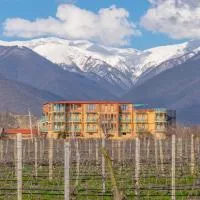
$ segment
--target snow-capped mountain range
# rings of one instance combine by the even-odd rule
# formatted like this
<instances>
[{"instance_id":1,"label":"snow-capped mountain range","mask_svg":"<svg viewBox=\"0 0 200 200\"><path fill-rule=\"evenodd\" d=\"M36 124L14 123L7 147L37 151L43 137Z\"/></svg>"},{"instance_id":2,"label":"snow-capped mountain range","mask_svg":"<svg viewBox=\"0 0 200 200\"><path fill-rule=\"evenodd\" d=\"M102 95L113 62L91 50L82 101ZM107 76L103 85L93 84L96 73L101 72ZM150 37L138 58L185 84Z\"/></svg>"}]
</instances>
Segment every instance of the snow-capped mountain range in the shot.
<instances>
[{"instance_id":1,"label":"snow-capped mountain range","mask_svg":"<svg viewBox=\"0 0 200 200\"><path fill-rule=\"evenodd\" d=\"M195 55L200 51L200 41L191 41L179 44L164 46L148 49L143 51L130 48L118 48L108 47L92 43L93 42L78 40L79 41L74 41L56 38L42 38L28 41L16 41L10 42L0 41L0 46L23 46L27 47L61 67L67 70L83 74L89 78L97 80L98 78L107 82L111 85L117 87L119 94L127 90L142 79L148 79L165 70L183 63Z\"/></svg>"}]
</instances>

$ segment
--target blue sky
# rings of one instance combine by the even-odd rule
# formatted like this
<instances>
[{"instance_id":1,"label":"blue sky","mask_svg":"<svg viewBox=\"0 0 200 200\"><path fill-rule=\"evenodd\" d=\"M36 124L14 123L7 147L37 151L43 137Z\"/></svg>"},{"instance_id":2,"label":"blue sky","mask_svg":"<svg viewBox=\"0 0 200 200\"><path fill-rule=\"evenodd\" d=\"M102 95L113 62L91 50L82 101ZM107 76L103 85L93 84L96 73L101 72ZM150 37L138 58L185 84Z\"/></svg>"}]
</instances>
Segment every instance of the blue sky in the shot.
<instances>
[{"instance_id":1,"label":"blue sky","mask_svg":"<svg viewBox=\"0 0 200 200\"><path fill-rule=\"evenodd\" d=\"M139 49L145 49L161 45L178 43L184 41L188 39L194 39L188 36L188 38L180 37L170 37L170 33L168 34L161 30L154 33L150 30L148 30L152 28L145 28L140 24L140 20L142 16L144 16L147 11L152 5L146 0L77 0L73 1L75 5L81 9L85 9L92 12L97 13L100 9L104 8L108 8L113 5L116 5L117 8L123 8L130 14L128 20L132 22L136 25L138 30L141 32L141 36L130 36L130 42L127 46ZM39 18L46 18L50 16L55 17L57 9L60 4L73 2L69 0L0 0L0 21L1 25L0 32L0 40L7 40L7 41L19 39L30 39L28 38L18 37L14 35L5 36L3 33L4 25L5 20L9 18L20 18L33 21Z\"/></svg>"}]
</instances>

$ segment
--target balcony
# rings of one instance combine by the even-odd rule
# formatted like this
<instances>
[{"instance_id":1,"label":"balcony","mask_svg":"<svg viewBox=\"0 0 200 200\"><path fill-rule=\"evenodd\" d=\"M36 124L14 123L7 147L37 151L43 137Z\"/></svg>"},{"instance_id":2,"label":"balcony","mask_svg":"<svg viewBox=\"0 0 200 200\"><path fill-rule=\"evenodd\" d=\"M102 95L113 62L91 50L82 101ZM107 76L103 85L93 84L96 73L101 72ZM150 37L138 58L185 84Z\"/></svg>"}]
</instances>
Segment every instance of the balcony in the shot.
<instances>
[{"instance_id":1,"label":"balcony","mask_svg":"<svg viewBox=\"0 0 200 200\"><path fill-rule=\"evenodd\" d=\"M131 129L129 128L120 128L120 132L127 132L125 133L130 132L131 132Z\"/></svg>"},{"instance_id":2,"label":"balcony","mask_svg":"<svg viewBox=\"0 0 200 200\"><path fill-rule=\"evenodd\" d=\"M135 122L142 123L147 123L148 122L148 118L137 118L136 117Z\"/></svg>"},{"instance_id":3,"label":"balcony","mask_svg":"<svg viewBox=\"0 0 200 200\"><path fill-rule=\"evenodd\" d=\"M81 132L81 128L70 128L69 127L68 132L73 132L71 133L75 132L73 133L80 132Z\"/></svg>"},{"instance_id":4,"label":"balcony","mask_svg":"<svg viewBox=\"0 0 200 200\"><path fill-rule=\"evenodd\" d=\"M48 122L48 118L46 117L42 117L40 120L41 123L45 123Z\"/></svg>"},{"instance_id":5,"label":"balcony","mask_svg":"<svg viewBox=\"0 0 200 200\"><path fill-rule=\"evenodd\" d=\"M55 127L54 126L53 131L65 131L65 127Z\"/></svg>"},{"instance_id":6,"label":"balcony","mask_svg":"<svg viewBox=\"0 0 200 200\"><path fill-rule=\"evenodd\" d=\"M52 120L54 123L58 123L56 122L61 123L65 123L65 118L55 118Z\"/></svg>"},{"instance_id":7,"label":"balcony","mask_svg":"<svg viewBox=\"0 0 200 200\"><path fill-rule=\"evenodd\" d=\"M87 117L86 122L95 123L99 120L92 118L88 118Z\"/></svg>"},{"instance_id":8,"label":"balcony","mask_svg":"<svg viewBox=\"0 0 200 200\"><path fill-rule=\"evenodd\" d=\"M39 128L40 132L48 132L48 128L42 127Z\"/></svg>"},{"instance_id":9,"label":"balcony","mask_svg":"<svg viewBox=\"0 0 200 200\"><path fill-rule=\"evenodd\" d=\"M138 128L137 127L136 132L141 133L148 132L148 129L146 128Z\"/></svg>"},{"instance_id":10,"label":"balcony","mask_svg":"<svg viewBox=\"0 0 200 200\"><path fill-rule=\"evenodd\" d=\"M86 128L86 132L92 133L97 132L97 128Z\"/></svg>"},{"instance_id":11,"label":"balcony","mask_svg":"<svg viewBox=\"0 0 200 200\"><path fill-rule=\"evenodd\" d=\"M163 113L167 113L167 109L156 109L156 111L155 109L156 113L163 114Z\"/></svg>"},{"instance_id":12,"label":"balcony","mask_svg":"<svg viewBox=\"0 0 200 200\"><path fill-rule=\"evenodd\" d=\"M54 109L53 112L56 113L64 113L65 111L65 109L61 109L57 110L59 109Z\"/></svg>"},{"instance_id":13,"label":"balcony","mask_svg":"<svg viewBox=\"0 0 200 200\"><path fill-rule=\"evenodd\" d=\"M156 117L155 121L158 122L167 122L167 118L165 117Z\"/></svg>"},{"instance_id":14,"label":"balcony","mask_svg":"<svg viewBox=\"0 0 200 200\"><path fill-rule=\"evenodd\" d=\"M105 119L99 121L101 122L99 123L103 124L116 123L117 123L117 120L115 119L109 119L105 120L107 119L103 120Z\"/></svg>"},{"instance_id":15,"label":"balcony","mask_svg":"<svg viewBox=\"0 0 200 200\"><path fill-rule=\"evenodd\" d=\"M156 127L156 132L166 132L167 130L167 128L165 127Z\"/></svg>"},{"instance_id":16,"label":"balcony","mask_svg":"<svg viewBox=\"0 0 200 200\"><path fill-rule=\"evenodd\" d=\"M66 120L68 121L66 122L81 122L81 118L70 118Z\"/></svg>"},{"instance_id":17,"label":"balcony","mask_svg":"<svg viewBox=\"0 0 200 200\"><path fill-rule=\"evenodd\" d=\"M131 119L125 118L120 118L120 120L119 118L120 122L125 123L130 123L131 121Z\"/></svg>"}]
</instances>

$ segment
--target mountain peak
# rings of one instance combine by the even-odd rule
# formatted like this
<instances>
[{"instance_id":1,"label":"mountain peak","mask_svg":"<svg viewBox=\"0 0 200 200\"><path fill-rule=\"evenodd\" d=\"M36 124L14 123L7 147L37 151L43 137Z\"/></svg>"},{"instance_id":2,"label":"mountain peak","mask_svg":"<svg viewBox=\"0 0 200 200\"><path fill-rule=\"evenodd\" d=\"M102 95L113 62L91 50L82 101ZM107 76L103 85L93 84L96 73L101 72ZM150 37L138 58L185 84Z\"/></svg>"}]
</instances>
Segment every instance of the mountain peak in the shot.
<instances>
[{"instance_id":1,"label":"mountain peak","mask_svg":"<svg viewBox=\"0 0 200 200\"><path fill-rule=\"evenodd\" d=\"M117 84L119 88L123 85L123 89L127 90L136 83L139 78L145 73L145 74L155 69L162 64L172 59L178 59L192 52L197 54L200 50L200 41L190 41L182 43L157 47L142 51L131 48L119 48L109 47L93 43L86 40L69 40L53 37L49 37L47 38L40 38L27 41L18 41L8 42L0 41L0 45L9 46L17 45L21 47L24 46L31 49L52 62L61 66L66 70L81 73L93 79L99 76L112 84ZM167 63L161 70L159 67L159 72L168 69ZM184 62L190 57L186 56L178 62ZM173 67L173 64L168 67Z\"/></svg>"}]
</instances>

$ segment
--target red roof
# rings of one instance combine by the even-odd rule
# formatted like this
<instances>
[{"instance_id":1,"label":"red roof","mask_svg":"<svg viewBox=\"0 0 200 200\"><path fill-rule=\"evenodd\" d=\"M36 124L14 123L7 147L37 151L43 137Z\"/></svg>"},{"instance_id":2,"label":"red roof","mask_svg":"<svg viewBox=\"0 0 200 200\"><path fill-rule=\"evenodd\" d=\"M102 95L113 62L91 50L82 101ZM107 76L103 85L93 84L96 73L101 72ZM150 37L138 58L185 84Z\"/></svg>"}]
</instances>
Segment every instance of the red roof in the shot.
<instances>
[{"instance_id":1,"label":"red roof","mask_svg":"<svg viewBox=\"0 0 200 200\"><path fill-rule=\"evenodd\" d=\"M7 129L6 128L5 133L10 134L16 134L20 133L23 134L27 134L27 135L31 134L31 130L29 129ZM34 135L38 134L38 130L37 129L33 129L32 132Z\"/></svg>"},{"instance_id":2,"label":"red roof","mask_svg":"<svg viewBox=\"0 0 200 200\"><path fill-rule=\"evenodd\" d=\"M43 105L50 104L132 104L132 102L116 101L57 101L53 102L48 102Z\"/></svg>"}]
</instances>

